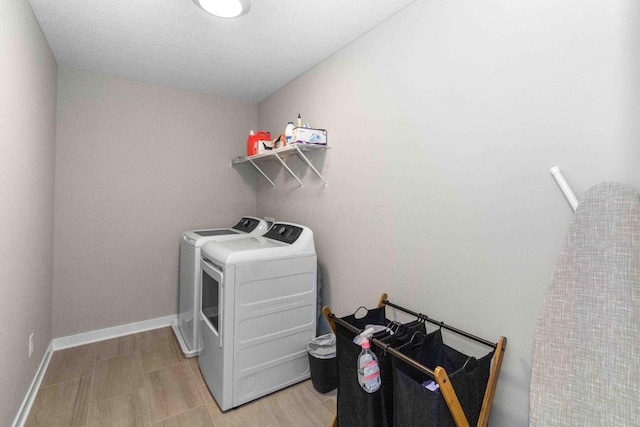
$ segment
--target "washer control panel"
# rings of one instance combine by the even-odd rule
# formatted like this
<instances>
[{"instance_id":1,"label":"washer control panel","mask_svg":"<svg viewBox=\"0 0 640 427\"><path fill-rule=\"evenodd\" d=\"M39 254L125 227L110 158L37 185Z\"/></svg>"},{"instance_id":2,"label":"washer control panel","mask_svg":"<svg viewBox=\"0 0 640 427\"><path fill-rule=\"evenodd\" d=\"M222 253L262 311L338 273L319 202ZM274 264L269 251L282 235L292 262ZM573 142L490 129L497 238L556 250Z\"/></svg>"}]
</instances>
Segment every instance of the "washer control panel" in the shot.
<instances>
[{"instance_id":1,"label":"washer control panel","mask_svg":"<svg viewBox=\"0 0 640 427\"><path fill-rule=\"evenodd\" d=\"M247 217L243 217L237 224L232 227L234 229L244 232L249 233L255 229L259 224L260 221L258 219L254 218Z\"/></svg>"},{"instance_id":2,"label":"washer control panel","mask_svg":"<svg viewBox=\"0 0 640 427\"><path fill-rule=\"evenodd\" d=\"M288 224L283 224L275 223L270 229L264 236L264 237L279 241L290 244L294 243L298 239L302 233L303 229L300 227Z\"/></svg>"}]
</instances>

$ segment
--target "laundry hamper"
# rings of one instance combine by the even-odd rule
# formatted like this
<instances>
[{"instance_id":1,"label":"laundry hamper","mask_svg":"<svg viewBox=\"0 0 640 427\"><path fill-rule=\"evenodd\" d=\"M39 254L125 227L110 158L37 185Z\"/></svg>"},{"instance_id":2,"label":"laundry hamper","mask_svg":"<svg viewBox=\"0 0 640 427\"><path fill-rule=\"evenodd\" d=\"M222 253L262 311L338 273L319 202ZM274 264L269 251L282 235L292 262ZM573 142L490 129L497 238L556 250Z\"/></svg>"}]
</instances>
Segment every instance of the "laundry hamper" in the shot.
<instances>
[{"instance_id":1,"label":"laundry hamper","mask_svg":"<svg viewBox=\"0 0 640 427\"><path fill-rule=\"evenodd\" d=\"M374 346L373 350L378 359L380 369L382 394L381 399L383 422L383 426L388 427L393 426L393 380L392 371L393 373L392 361L393 357L382 348ZM400 346L411 340L415 333L426 334L426 329L424 321L414 321L406 324L402 324L396 323L397 327L391 326L394 330L394 334L386 336L380 339L381 342L393 348Z\"/></svg>"},{"instance_id":2,"label":"laundry hamper","mask_svg":"<svg viewBox=\"0 0 640 427\"><path fill-rule=\"evenodd\" d=\"M466 355L444 344L441 331L439 329L427 335L401 346L397 350L430 369L440 366L445 369L466 417L471 426L477 425L490 373L493 351L478 359ZM455 427L456 425L451 413L440 391L430 377L398 359L393 357L393 390L394 426L411 427Z\"/></svg>"},{"instance_id":3,"label":"laundry hamper","mask_svg":"<svg viewBox=\"0 0 640 427\"><path fill-rule=\"evenodd\" d=\"M352 341L357 334L339 324L336 324L336 351L338 379L337 414L337 426L342 427L383 427L382 394L382 388L373 393L367 393L360 386L357 376L357 360L362 348ZM387 325L389 322L385 315L385 307L371 309L362 317L358 318L355 314L343 317L343 320L362 331L367 325ZM385 332L374 335L377 339L387 334Z\"/></svg>"},{"instance_id":4,"label":"laundry hamper","mask_svg":"<svg viewBox=\"0 0 640 427\"><path fill-rule=\"evenodd\" d=\"M338 370L338 407L337 426L364 427L374 426L389 427L393 425L393 386L391 356L377 346L372 348L378 359L381 379L381 388L375 392L370 394L363 390L357 380L357 360L362 348L353 342L356 333L338 324L336 328L337 345L336 351ZM408 341L415 332L425 333L425 326L423 321L413 321L406 324L388 320L385 315L385 308L369 309L364 317L357 318L355 314L340 318L357 329L362 330L368 325L377 325L388 326L386 330L374 334L373 337L390 346L398 346Z\"/></svg>"},{"instance_id":5,"label":"laundry hamper","mask_svg":"<svg viewBox=\"0 0 640 427\"><path fill-rule=\"evenodd\" d=\"M336 334L338 370L338 412L331 427L378 426L426 426L487 427L488 421L508 338L502 336L494 343L448 324L390 302L384 292L379 300L377 309L368 311L362 319L354 315L341 318L335 316L327 306L323 307L322 312ZM407 339L393 341L402 335L375 334L370 341L379 359L384 386L371 395L363 391L358 384L356 369L360 347L352 342L353 338L369 324L389 324L383 309L387 306L416 317L417 321L403 325L417 328L418 333L412 333L408 343L402 345ZM445 345L442 341L442 329L490 348L492 351L479 359L469 357ZM439 328L434 334L424 335L424 325L427 322ZM426 395L424 385L430 386L434 389ZM390 382L387 378L389 369L392 373ZM388 365L388 354L393 357ZM392 396L388 397L390 384ZM415 340L415 334L421 339Z\"/></svg>"}]
</instances>

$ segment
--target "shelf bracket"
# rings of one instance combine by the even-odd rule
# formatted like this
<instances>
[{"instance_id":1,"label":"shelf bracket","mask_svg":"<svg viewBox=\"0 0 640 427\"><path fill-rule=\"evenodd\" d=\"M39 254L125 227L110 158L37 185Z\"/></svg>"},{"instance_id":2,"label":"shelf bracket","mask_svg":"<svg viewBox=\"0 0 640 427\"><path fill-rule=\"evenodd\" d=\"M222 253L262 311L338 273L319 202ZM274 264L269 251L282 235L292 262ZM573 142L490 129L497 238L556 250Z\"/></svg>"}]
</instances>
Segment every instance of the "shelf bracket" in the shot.
<instances>
[{"instance_id":1,"label":"shelf bracket","mask_svg":"<svg viewBox=\"0 0 640 427\"><path fill-rule=\"evenodd\" d=\"M264 152L253 156L239 157L231 161L231 165L250 163L253 167L256 170L270 183L273 188L276 188L274 181L268 177L266 173L257 165L256 160L266 161L274 157L282 167L299 183L300 187L304 187L302 180L293 172L283 159L290 153L295 152L298 156L323 182L326 188L328 184L321 174L304 153L306 151L321 150L325 150L332 147L300 144L292 144L292 145Z\"/></svg>"},{"instance_id":2,"label":"shelf bracket","mask_svg":"<svg viewBox=\"0 0 640 427\"><path fill-rule=\"evenodd\" d=\"M300 187L304 187L302 182L295 174L286 164L281 157L277 154L275 154L275 157L283 168L285 168L292 177L299 183Z\"/></svg>"},{"instance_id":3,"label":"shelf bracket","mask_svg":"<svg viewBox=\"0 0 640 427\"><path fill-rule=\"evenodd\" d=\"M298 154L304 161L311 170L324 182L326 188L328 185L328 183L320 173L313 165L307 157L303 153L300 149L298 145L295 145L296 150Z\"/></svg>"},{"instance_id":4,"label":"shelf bracket","mask_svg":"<svg viewBox=\"0 0 640 427\"><path fill-rule=\"evenodd\" d=\"M273 188L276 188L276 186L274 182L262 171L252 159L248 158L248 160L253 167L271 184Z\"/></svg>"}]
</instances>

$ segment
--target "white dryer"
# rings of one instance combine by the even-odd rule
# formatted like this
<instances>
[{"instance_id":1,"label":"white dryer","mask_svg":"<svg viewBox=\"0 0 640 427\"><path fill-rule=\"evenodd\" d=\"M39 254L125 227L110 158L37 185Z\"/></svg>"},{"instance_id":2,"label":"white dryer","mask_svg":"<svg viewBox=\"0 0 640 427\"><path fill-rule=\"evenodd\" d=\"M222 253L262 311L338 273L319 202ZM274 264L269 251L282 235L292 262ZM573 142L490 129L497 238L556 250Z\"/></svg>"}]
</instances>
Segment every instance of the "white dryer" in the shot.
<instances>
[{"instance_id":1,"label":"white dryer","mask_svg":"<svg viewBox=\"0 0 640 427\"><path fill-rule=\"evenodd\" d=\"M202 245L208 242L230 240L256 235L263 235L268 229L269 224L261 219L247 216L240 219L238 223L229 228L222 228L186 231L183 235L180 243L179 306L178 321L172 325L185 357L189 358L195 356L199 353L201 345L200 340L200 327L199 316L201 291L200 290L201 279L200 274L200 252Z\"/></svg>"},{"instance_id":2,"label":"white dryer","mask_svg":"<svg viewBox=\"0 0 640 427\"><path fill-rule=\"evenodd\" d=\"M224 411L309 378L310 372L306 346L316 335L316 284L317 262L312 231L307 227L286 223L275 223L264 236L243 238L230 241L205 243L202 248L202 295L200 315L203 344L198 360L199 366L207 385L220 408Z\"/></svg>"}]
</instances>

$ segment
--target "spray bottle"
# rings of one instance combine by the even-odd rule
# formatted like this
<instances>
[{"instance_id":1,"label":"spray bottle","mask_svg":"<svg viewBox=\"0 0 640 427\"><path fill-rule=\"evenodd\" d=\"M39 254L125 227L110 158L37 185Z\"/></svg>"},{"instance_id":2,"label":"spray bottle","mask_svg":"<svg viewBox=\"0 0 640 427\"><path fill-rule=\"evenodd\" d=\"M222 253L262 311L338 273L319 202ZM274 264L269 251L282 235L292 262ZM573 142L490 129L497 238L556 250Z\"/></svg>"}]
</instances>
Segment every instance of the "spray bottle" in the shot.
<instances>
[{"instance_id":1,"label":"spray bottle","mask_svg":"<svg viewBox=\"0 0 640 427\"><path fill-rule=\"evenodd\" d=\"M370 349L370 340L373 334L374 330L373 328L366 328L354 341L362 346L362 350L358 358L358 380L362 388L369 393L373 393L379 389L381 385L380 371L378 361L376 356Z\"/></svg>"}]
</instances>

